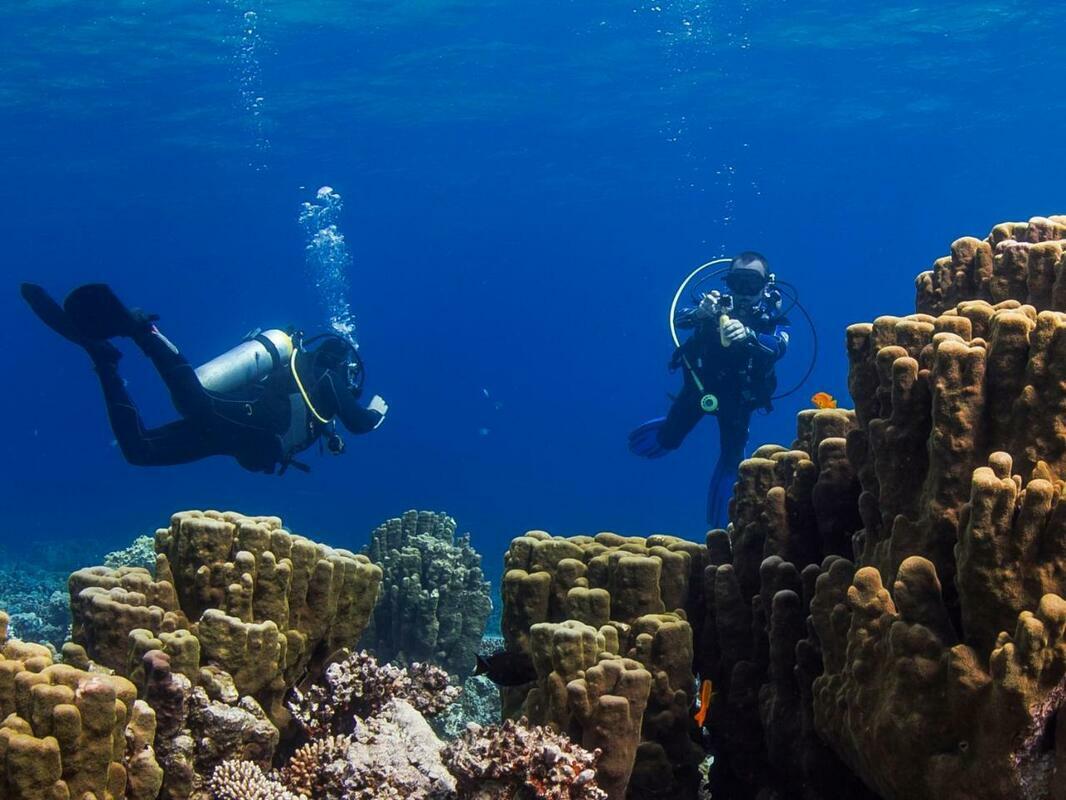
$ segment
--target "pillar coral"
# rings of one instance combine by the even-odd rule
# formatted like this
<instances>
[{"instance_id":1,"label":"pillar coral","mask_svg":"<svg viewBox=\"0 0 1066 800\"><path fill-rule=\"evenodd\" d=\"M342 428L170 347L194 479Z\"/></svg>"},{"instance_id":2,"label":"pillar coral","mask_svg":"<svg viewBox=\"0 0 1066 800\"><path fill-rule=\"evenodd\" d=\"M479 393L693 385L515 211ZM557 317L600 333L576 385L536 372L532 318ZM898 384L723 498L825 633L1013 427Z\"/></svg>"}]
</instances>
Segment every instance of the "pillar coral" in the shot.
<instances>
[{"instance_id":1,"label":"pillar coral","mask_svg":"<svg viewBox=\"0 0 1066 800\"><path fill-rule=\"evenodd\" d=\"M696 758L689 738L695 681L692 672L694 648L689 612L702 617L701 585L698 580L704 557L701 546L671 536L625 537L611 533L563 538L535 530L514 540L505 558L502 629L508 650L531 653L538 676L535 686L504 691L505 710L517 714L521 708L535 721L551 723L581 739L608 714L620 714L619 709L599 712L579 687L594 667L603 666L598 681L621 679L628 688L626 718L636 724L638 738L621 740L600 785L623 786L622 777L629 781L631 798L643 796L641 786L654 784L657 791L669 786L683 798L695 791ZM632 736L633 727L619 727L616 736ZM647 694L640 700L644 678L636 679L638 672L647 676Z\"/></svg>"},{"instance_id":2,"label":"pillar coral","mask_svg":"<svg viewBox=\"0 0 1066 800\"><path fill-rule=\"evenodd\" d=\"M854 410L848 426L815 443L810 430L823 411L802 412L793 448L763 446L741 470L733 506L733 527L707 535L702 670L716 681L711 728L725 747L718 761L751 785L782 788L797 781L826 796L861 797L866 788L849 785L831 759L838 756L883 797L1059 797L1057 713L1065 695L1058 656L1066 559L1060 501L1066 469L1066 275L1063 271L1066 216L997 226L985 240L962 239L918 281L918 313L850 326L846 335ZM766 762L751 756L764 741ZM820 737L838 754L817 751ZM833 535L826 538L821 520L832 521ZM806 636L800 622L809 608ZM835 787L818 777L835 775Z\"/></svg>"},{"instance_id":3,"label":"pillar coral","mask_svg":"<svg viewBox=\"0 0 1066 800\"><path fill-rule=\"evenodd\" d=\"M891 595L874 567L859 568L843 594L839 583L820 579L812 612L813 627L835 655L825 661L825 673L814 680L816 724L850 766L884 798L942 798L952 800L983 798L1052 797L1063 780L1057 736L1058 715L1066 690L1066 602L1053 593L1043 596L1033 610L1021 612L1010 632L1001 631L987 655L959 641L944 602L934 565L922 557L909 557L901 564Z\"/></svg>"},{"instance_id":4,"label":"pillar coral","mask_svg":"<svg viewBox=\"0 0 1066 800\"><path fill-rule=\"evenodd\" d=\"M538 677L535 685L528 693L522 710L533 724L550 725L591 750L598 748L603 752L597 769L597 783L612 800L623 800L633 770L654 676L638 661L618 655L617 629L608 626L600 631L575 619L559 623L537 623L530 632L530 644Z\"/></svg>"},{"instance_id":5,"label":"pillar coral","mask_svg":"<svg viewBox=\"0 0 1066 800\"><path fill-rule=\"evenodd\" d=\"M483 577L480 555L471 547L469 534L456 537L456 520L442 513L409 511L399 518L389 520L374 530L365 554L383 569L382 594L361 645L373 651L381 661L428 662L436 664L461 677L467 677L475 668L477 651L492 609L490 585Z\"/></svg>"},{"instance_id":6,"label":"pillar coral","mask_svg":"<svg viewBox=\"0 0 1066 800\"><path fill-rule=\"evenodd\" d=\"M163 779L153 748L156 730L155 713L147 703L137 699L137 691L131 682L121 677L87 672L65 664L54 664L49 648L3 638L6 631L0 630L0 795L7 800L120 800L155 800ZM6 616L0 622L0 629L5 628Z\"/></svg>"}]
</instances>

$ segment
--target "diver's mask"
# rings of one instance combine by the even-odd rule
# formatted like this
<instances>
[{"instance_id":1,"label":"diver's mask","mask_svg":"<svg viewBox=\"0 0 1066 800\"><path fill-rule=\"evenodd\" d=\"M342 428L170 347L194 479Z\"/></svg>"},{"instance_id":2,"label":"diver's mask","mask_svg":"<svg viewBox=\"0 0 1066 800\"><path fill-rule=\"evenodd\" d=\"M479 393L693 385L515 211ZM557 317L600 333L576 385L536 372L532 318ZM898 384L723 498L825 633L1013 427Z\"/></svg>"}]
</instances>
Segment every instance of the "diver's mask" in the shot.
<instances>
[{"instance_id":1,"label":"diver's mask","mask_svg":"<svg viewBox=\"0 0 1066 800\"><path fill-rule=\"evenodd\" d=\"M752 270L740 270L729 273L724 279L727 286L734 294L747 297L756 297L760 295L768 283L768 279Z\"/></svg>"}]
</instances>

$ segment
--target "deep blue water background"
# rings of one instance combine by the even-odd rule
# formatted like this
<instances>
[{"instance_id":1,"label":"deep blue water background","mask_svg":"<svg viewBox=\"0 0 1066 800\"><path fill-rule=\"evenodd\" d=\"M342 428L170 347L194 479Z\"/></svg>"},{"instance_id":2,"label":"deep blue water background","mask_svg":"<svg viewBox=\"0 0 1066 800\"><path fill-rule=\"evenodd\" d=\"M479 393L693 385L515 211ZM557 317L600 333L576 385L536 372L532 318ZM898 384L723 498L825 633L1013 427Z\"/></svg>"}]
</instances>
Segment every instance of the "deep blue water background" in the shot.
<instances>
[{"instance_id":1,"label":"deep blue water background","mask_svg":"<svg viewBox=\"0 0 1066 800\"><path fill-rule=\"evenodd\" d=\"M58 557L90 561L193 506L278 514L297 532L338 545L359 548L374 525L409 508L447 510L470 533L494 579L509 539L533 527L565 535L605 530L702 538L705 489L717 448L710 422L667 460L640 462L624 449L628 428L662 412L680 377L667 374L666 308L679 279L700 262L745 248L763 251L779 275L799 286L823 344L814 378L770 417L755 419L751 444L792 441L795 413L820 389L847 401L844 325L913 309L913 277L961 235L984 235L999 221L1063 212L1063 19L1044 3L673 2L267 2L48 2L0 8L0 236L6 285L0 293L0 333L5 344L0 548L46 545ZM373 390L392 404L387 425L368 437L350 437L344 458L314 457L311 475L255 476L222 458L182 467L144 470L125 465L113 441L94 376L85 355L38 324L16 294L19 280L40 282L60 296L81 281L109 281L124 299L162 314L161 327L195 363L208 359L257 326L321 327L325 316L305 264L298 207L326 183L346 200L340 227L352 252L351 300ZM150 423L172 417L166 394L140 354L127 347L122 367ZM781 384L803 373L811 335L798 325ZM257 12L255 35L243 32L242 15ZM242 94L263 97L257 118Z\"/></svg>"}]
</instances>

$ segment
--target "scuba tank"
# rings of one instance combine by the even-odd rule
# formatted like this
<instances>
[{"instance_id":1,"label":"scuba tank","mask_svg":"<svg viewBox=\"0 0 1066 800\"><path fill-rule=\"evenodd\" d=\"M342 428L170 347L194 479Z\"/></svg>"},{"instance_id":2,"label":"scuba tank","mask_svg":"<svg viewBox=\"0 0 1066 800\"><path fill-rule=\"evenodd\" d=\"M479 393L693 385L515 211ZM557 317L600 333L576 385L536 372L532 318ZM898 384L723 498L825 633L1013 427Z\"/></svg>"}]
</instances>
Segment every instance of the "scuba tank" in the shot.
<instances>
[{"instance_id":1,"label":"scuba tank","mask_svg":"<svg viewBox=\"0 0 1066 800\"><path fill-rule=\"evenodd\" d=\"M261 381L277 370L288 366L293 353L293 341L289 334L279 329L272 329L260 332L219 356L196 368L195 372L204 389L219 393L230 393Z\"/></svg>"}]
</instances>

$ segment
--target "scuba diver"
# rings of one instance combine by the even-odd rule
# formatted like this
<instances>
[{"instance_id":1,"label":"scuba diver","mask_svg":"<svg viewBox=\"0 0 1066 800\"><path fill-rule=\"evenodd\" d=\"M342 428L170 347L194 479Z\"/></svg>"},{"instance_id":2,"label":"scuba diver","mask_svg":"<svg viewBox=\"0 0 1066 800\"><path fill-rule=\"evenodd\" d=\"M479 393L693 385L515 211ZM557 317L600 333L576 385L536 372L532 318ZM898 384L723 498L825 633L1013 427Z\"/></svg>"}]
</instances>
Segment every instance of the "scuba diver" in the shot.
<instances>
[{"instance_id":1,"label":"scuba diver","mask_svg":"<svg viewBox=\"0 0 1066 800\"><path fill-rule=\"evenodd\" d=\"M154 324L158 317L123 305L106 284L89 284L73 290L61 306L38 285L23 283L20 292L37 316L58 334L84 348L92 360L102 388L111 426L123 455L130 464L144 467L183 464L216 455L230 455L249 471L281 474L290 466L306 471L310 469L293 458L325 437L330 453L340 454L345 443L336 433L335 418L354 434L365 434L381 425L389 407L378 395L364 408L358 401L364 377L363 364L354 345L336 333L307 338L275 329L256 333L234 348L195 370ZM122 354L109 340L116 337L129 337L150 359L166 385L181 419L147 430L117 368Z\"/></svg>"},{"instance_id":2,"label":"scuba diver","mask_svg":"<svg viewBox=\"0 0 1066 800\"><path fill-rule=\"evenodd\" d=\"M672 371L683 367L683 385L665 417L648 421L629 434L629 449L637 455L655 459L679 447L688 433L707 415L717 416L720 450L708 491L707 522L714 528L725 528L728 522L728 505L748 438L751 414L758 409L771 412L776 386L775 364L784 356L789 342L790 324L782 312L782 294L764 256L748 250L730 260L724 275L726 290L704 293L695 307L677 311L677 304L686 285L700 270L692 273L679 289L671 309L671 330L676 347L670 366ZM677 338L675 327L694 331L682 345ZM720 263L714 260L700 269Z\"/></svg>"}]
</instances>

